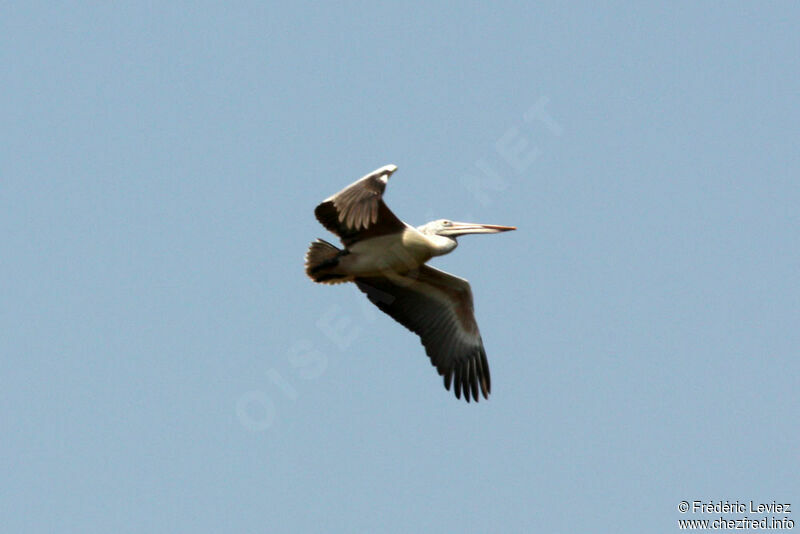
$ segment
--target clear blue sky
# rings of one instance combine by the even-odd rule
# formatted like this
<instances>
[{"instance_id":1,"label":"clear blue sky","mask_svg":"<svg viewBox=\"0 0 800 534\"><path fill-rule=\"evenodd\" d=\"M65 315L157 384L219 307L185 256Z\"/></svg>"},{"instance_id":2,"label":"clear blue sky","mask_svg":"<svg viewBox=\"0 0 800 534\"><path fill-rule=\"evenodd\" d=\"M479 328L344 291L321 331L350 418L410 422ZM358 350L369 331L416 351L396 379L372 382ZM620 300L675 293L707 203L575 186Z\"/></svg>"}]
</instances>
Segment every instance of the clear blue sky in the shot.
<instances>
[{"instance_id":1,"label":"clear blue sky","mask_svg":"<svg viewBox=\"0 0 800 534\"><path fill-rule=\"evenodd\" d=\"M0 426L0 531L21 532L674 532L680 515L680 500L788 501L800 510L800 150L800 11L795 3L547 3L436 3L423 6L299 3L277 8L261 2L81 3L44 2L6 5L0 20ZM311 239L330 236L312 217L315 204L370 170L390 162L399 165L385 197L398 216L416 225L439 217L519 226L517 233L462 238L458 250L432 264L471 280L494 383L490 401L467 405L445 392L416 337L370 306L354 286L315 286L303 276L303 255Z\"/></svg>"}]
</instances>

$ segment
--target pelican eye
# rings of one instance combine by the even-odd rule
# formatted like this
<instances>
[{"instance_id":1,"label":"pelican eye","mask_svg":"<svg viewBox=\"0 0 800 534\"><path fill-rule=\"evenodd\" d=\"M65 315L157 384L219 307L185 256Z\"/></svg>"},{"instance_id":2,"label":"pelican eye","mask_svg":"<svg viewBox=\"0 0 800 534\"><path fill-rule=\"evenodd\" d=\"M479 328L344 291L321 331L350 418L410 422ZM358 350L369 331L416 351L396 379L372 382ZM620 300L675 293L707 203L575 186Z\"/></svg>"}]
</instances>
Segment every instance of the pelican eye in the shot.
<instances>
[{"instance_id":1,"label":"pelican eye","mask_svg":"<svg viewBox=\"0 0 800 534\"><path fill-rule=\"evenodd\" d=\"M449 226L451 225L451 221L447 220L444 220L442 224L445 226Z\"/></svg>"}]
</instances>

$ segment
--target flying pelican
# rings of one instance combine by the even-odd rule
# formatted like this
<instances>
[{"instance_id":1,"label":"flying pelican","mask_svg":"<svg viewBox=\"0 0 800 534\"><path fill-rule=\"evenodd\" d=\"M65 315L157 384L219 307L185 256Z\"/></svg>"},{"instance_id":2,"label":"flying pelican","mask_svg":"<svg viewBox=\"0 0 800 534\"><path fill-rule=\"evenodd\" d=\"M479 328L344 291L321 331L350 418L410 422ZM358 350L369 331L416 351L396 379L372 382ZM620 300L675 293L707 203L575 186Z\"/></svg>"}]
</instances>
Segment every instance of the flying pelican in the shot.
<instances>
[{"instance_id":1,"label":"flying pelican","mask_svg":"<svg viewBox=\"0 0 800 534\"><path fill-rule=\"evenodd\" d=\"M305 258L305 272L314 282L332 284L352 281L381 310L418 335L432 363L443 378L446 390L455 382L455 397L479 400L478 388L487 400L490 392L490 373L485 351L474 315L472 293L466 280L424 264L432 257L447 254L456 248L458 236L469 234L492 234L516 229L516 227L456 222L440 219L415 228L399 220L383 202L382 196L389 178L398 168L390 164L375 170L324 201L316 207L315 214L320 223L339 237L344 246L343 250L321 239L312 242Z\"/></svg>"}]
</instances>

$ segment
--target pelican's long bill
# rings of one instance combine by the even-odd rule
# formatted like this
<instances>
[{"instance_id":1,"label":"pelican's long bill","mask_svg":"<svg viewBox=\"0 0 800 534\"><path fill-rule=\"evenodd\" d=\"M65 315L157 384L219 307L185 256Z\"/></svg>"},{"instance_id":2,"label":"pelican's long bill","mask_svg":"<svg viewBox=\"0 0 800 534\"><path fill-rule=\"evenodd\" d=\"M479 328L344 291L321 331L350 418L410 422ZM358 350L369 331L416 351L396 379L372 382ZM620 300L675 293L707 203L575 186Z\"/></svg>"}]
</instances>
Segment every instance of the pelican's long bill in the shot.
<instances>
[{"instance_id":1,"label":"pelican's long bill","mask_svg":"<svg viewBox=\"0 0 800 534\"><path fill-rule=\"evenodd\" d=\"M516 230L516 227L510 226L493 225L485 224L460 222L450 221L450 224L439 233L439 235L450 236L456 236L472 234L491 234L513 230Z\"/></svg>"},{"instance_id":2,"label":"pelican's long bill","mask_svg":"<svg viewBox=\"0 0 800 534\"><path fill-rule=\"evenodd\" d=\"M384 203L382 197L389 179L397 169L395 165L386 165L368 174L318 205L315 214L320 223L340 238L344 250L320 239L312 243L306 255L305 266L307 275L315 282L329 284L352 282L380 309L419 336L432 363L443 378L447 390L453 385L456 397L479 401L479 394L487 399L491 389L489 367L481 336L475 319L471 288L466 280L426 265L431 258L449 253L457 247L457 237L469 234L493 234L517 229L516 227L436 220L416 228L399 220Z\"/></svg>"}]
</instances>

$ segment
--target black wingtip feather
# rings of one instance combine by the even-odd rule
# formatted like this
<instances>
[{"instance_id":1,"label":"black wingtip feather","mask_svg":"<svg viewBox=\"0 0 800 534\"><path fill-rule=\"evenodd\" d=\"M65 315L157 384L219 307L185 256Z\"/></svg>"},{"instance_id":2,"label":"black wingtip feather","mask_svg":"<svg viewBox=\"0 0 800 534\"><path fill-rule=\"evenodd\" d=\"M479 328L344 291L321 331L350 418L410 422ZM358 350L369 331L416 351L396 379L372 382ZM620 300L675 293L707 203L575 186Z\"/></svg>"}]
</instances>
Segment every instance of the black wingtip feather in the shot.
<instances>
[{"instance_id":1,"label":"black wingtip feather","mask_svg":"<svg viewBox=\"0 0 800 534\"><path fill-rule=\"evenodd\" d=\"M484 395L488 400L488 396L491 392L491 383L490 370L487 359L485 351L481 349L481 354L480 354L483 370L483 375L485 379L485 390Z\"/></svg>"},{"instance_id":2,"label":"black wingtip feather","mask_svg":"<svg viewBox=\"0 0 800 534\"><path fill-rule=\"evenodd\" d=\"M464 364L462 379L462 387L466 402L470 402L470 389L469 385L471 372L470 369L470 362L468 359Z\"/></svg>"},{"instance_id":3,"label":"black wingtip feather","mask_svg":"<svg viewBox=\"0 0 800 534\"><path fill-rule=\"evenodd\" d=\"M471 371L470 376L470 383L472 390L472 395L476 402L480 401L479 400L478 387L478 381L475 362L474 361L470 367Z\"/></svg>"}]
</instances>

